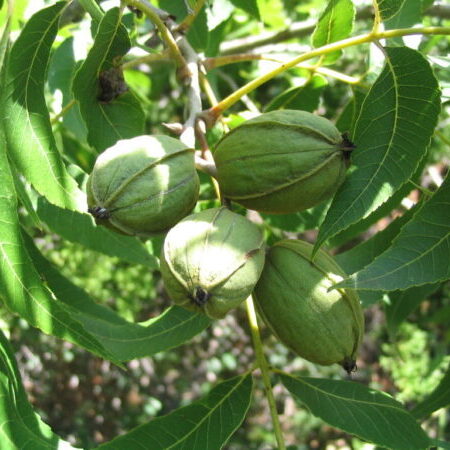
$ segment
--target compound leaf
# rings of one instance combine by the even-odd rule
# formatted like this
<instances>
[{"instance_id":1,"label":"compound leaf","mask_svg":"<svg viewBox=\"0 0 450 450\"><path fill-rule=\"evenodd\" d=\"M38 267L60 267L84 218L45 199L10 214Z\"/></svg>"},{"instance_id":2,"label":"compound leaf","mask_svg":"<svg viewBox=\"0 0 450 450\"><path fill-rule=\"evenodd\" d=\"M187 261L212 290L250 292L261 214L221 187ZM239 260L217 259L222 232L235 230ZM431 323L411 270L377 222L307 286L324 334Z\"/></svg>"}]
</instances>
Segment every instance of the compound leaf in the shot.
<instances>
[{"instance_id":1,"label":"compound leaf","mask_svg":"<svg viewBox=\"0 0 450 450\"><path fill-rule=\"evenodd\" d=\"M63 448L67 450L74 448L69 443L64 441L54 434L48 425L43 422L37 414L35 414L27 398L26 393L22 384L21 377L15 360L13 351L8 341L0 330L0 430L1 448L4 450L15 450L19 449L32 448L36 450L55 450Z\"/></svg>"},{"instance_id":2,"label":"compound leaf","mask_svg":"<svg viewBox=\"0 0 450 450\"><path fill-rule=\"evenodd\" d=\"M41 277L45 279L55 296L70 310L73 317L77 320L102 343L117 360L126 361L151 355L181 345L199 333L210 324L210 320L204 315L200 313L195 314L177 306L171 307L162 314L143 323L132 323L127 321L119 316L109 308L96 304L86 292L66 278L38 251L29 237L26 241L27 248L40 272Z\"/></svg>"},{"instance_id":3,"label":"compound leaf","mask_svg":"<svg viewBox=\"0 0 450 450\"><path fill-rule=\"evenodd\" d=\"M0 117L4 124L9 156L20 171L39 193L47 197L50 202L71 209L76 209L85 203L85 197L67 171L57 149L50 122L48 110L45 102L44 91L45 80L51 47L57 33L59 16L66 2L58 2L52 6L39 11L28 21L12 48L6 63L5 76Z\"/></svg>"},{"instance_id":4,"label":"compound leaf","mask_svg":"<svg viewBox=\"0 0 450 450\"><path fill-rule=\"evenodd\" d=\"M380 446L400 450L423 450L430 445L428 437L409 412L404 409L403 405L385 393L371 389L354 382L302 377L292 377L284 374L280 376L284 385L298 401L307 406L311 413L333 426Z\"/></svg>"},{"instance_id":5,"label":"compound leaf","mask_svg":"<svg viewBox=\"0 0 450 450\"><path fill-rule=\"evenodd\" d=\"M122 450L126 448L150 448L155 450L164 449L220 449L242 422L245 417L250 404L252 389L252 379L250 373L229 379L219 384L205 397L189 405L176 410L165 416L159 417L99 447L102 450Z\"/></svg>"},{"instance_id":6,"label":"compound leaf","mask_svg":"<svg viewBox=\"0 0 450 450\"><path fill-rule=\"evenodd\" d=\"M120 60L128 51L131 44L126 30L121 21L120 8L112 8L104 15L95 38L94 44L84 62L76 73L73 83L74 97L78 100L82 116L85 121L88 131L87 141L99 152L113 145L117 140L130 138L143 134L145 114L140 103L132 92L126 88L121 79L121 73L118 67ZM100 80L102 76L105 82L102 90L100 87ZM99 100L99 95L103 96L103 100Z\"/></svg>"},{"instance_id":7,"label":"compound leaf","mask_svg":"<svg viewBox=\"0 0 450 450\"><path fill-rule=\"evenodd\" d=\"M448 257L450 249L450 173L441 186L428 201L424 203L414 216L403 228L390 247L370 264L338 285L342 286L373 290L390 290L403 289L446 280L450 278L450 261Z\"/></svg>"},{"instance_id":8,"label":"compound leaf","mask_svg":"<svg viewBox=\"0 0 450 450\"><path fill-rule=\"evenodd\" d=\"M404 47L386 49L386 65L365 99L355 126L353 141L357 148L352 154L352 161L356 167L348 176L335 196L324 222L321 227L316 244L316 249L329 238L365 217L385 202L404 184L413 176L425 153L437 121L440 105L438 84L426 59L417 51Z\"/></svg>"}]
</instances>

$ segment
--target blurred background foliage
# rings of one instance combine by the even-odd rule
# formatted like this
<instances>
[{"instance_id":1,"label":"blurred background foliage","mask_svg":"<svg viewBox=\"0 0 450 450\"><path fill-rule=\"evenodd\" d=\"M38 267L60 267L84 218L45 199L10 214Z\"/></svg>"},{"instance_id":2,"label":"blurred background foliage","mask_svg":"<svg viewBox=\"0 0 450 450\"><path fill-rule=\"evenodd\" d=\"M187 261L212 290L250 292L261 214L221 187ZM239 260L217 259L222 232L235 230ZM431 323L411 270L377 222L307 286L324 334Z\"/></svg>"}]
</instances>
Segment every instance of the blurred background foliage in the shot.
<instances>
[{"instance_id":1,"label":"blurred background foliage","mask_svg":"<svg viewBox=\"0 0 450 450\"><path fill-rule=\"evenodd\" d=\"M140 424L190 402L210 390L215 383L253 366L254 357L243 307L219 321L187 344L154 357L128 362L125 371L72 345L41 333L10 314L2 306L1 325L14 346L28 394L38 413L63 438L84 448L90 448ZM211 69L206 75L218 99L227 96L237 88L279 64L269 59L282 60L310 49L313 26L325 3L320 0L258 0L260 20L250 14L244 0L240 9L227 0L210 0L188 33L191 44L207 59L224 54L250 52L266 59L241 62ZM354 378L391 394L412 407L436 386L449 365L450 286L448 282L424 300L393 335L386 328L383 303L366 309L367 332ZM293 69L270 81L234 106L227 120L230 127L260 111L281 108L303 108L325 116L347 129L350 123L346 117L353 97L364 94L380 70L382 61L374 47L352 47L322 73L307 67ZM80 245L65 241L48 230L36 230L30 221L29 231L44 254L72 281L85 289L100 303L107 305L129 321L144 321L158 314L170 304L157 272L88 250ZM142 102L146 112L146 129L149 134L168 132L162 123L183 123L185 97L170 60L132 67L125 71L126 82ZM54 116L71 101L70 79L92 42L89 18L75 0L63 19L66 25L60 30L50 65L46 99ZM442 87L444 103L440 122L432 142L421 181L424 187L434 189L436 181L447 172L450 159L450 133L448 108L450 103L450 57L450 39L441 35L408 40L408 45L419 48L427 54ZM291 445L292 449L371 448L356 439L327 426L296 405L279 383L274 390L287 443L303 442L303 446ZM86 143L86 129L75 106L55 124L55 135L67 161L89 173L95 160L95 151ZM248 419L227 444L227 449L267 449L275 446L262 387L259 383ZM271 364L288 372L342 379L345 374L337 367L320 367L296 357L263 329L267 355ZM133 40L133 47L126 60L130 61L149 52L156 53L163 49L152 25L129 11L123 18ZM14 38L33 12L52 2L15 0L12 27ZM423 1L424 14L417 15L424 25L450 26L450 12ZM450 438L449 412L439 410L425 425L431 437ZM372 15L369 1L358 1L354 34L370 31ZM186 1L159 0L158 5L181 21L187 12ZM267 220L265 232L269 240L281 238L291 217L286 217L285 222ZM385 227L396 212L381 220L355 239L353 245ZM207 205L215 202L209 177L202 176L202 199ZM304 223L288 236L299 236L312 241L316 232ZM217 142L224 130L220 123L207 133L210 143ZM4 23L7 11L4 6L0 12L0 24ZM117 1L103 1L104 9L117 5ZM414 203L420 193L416 189L408 197ZM160 248L161 237L148 244ZM398 209L408 207L404 201ZM414 16L408 26L415 25Z\"/></svg>"}]
</instances>

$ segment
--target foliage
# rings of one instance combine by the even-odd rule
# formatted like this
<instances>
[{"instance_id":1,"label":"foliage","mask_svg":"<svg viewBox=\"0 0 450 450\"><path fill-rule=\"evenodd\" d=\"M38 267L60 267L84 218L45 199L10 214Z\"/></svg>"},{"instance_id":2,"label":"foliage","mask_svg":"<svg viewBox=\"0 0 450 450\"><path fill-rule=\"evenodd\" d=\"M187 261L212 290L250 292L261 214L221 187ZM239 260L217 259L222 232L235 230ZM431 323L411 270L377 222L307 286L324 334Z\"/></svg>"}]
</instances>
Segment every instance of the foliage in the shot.
<instances>
[{"instance_id":1,"label":"foliage","mask_svg":"<svg viewBox=\"0 0 450 450\"><path fill-rule=\"evenodd\" d=\"M0 336L0 429L2 448L112 448L220 448L315 447L336 440L359 448L363 442L394 449L420 449L449 446L449 420L440 410L450 405L449 336L448 331L450 262L449 85L450 11L446 5L434 6L432 1L376 0L369 2L265 0L48 1L0 1L0 93L0 295L4 310ZM98 154L120 140L144 134L173 134L195 152L201 185L196 211L219 206L221 200L212 157L218 140L230 129L263 112L283 109L305 110L330 119L355 147L346 177L333 199L305 211L282 215L260 214L233 204L231 208L258 224L269 246L282 239L300 237L330 251L349 276L332 287L357 289L366 314L366 337L358 362L359 372L346 381L335 367L318 367L295 356L274 339L255 314L252 298L219 322L171 304L163 288L158 267L164 234L145 239L119 234L97 225L86 209L86 182ZM99 389L104 418L111 403L119 425L98 431L93 408L88 388L77 393L75 421L59 427L48 407L55 392L74 391L81 382ZM66 376L70 381L60 383L52 393L51 383ZM68 401L57 403L62 410L70 410ZM125 389L138 394L134 404Z\"/></svg>"}]
</instances>

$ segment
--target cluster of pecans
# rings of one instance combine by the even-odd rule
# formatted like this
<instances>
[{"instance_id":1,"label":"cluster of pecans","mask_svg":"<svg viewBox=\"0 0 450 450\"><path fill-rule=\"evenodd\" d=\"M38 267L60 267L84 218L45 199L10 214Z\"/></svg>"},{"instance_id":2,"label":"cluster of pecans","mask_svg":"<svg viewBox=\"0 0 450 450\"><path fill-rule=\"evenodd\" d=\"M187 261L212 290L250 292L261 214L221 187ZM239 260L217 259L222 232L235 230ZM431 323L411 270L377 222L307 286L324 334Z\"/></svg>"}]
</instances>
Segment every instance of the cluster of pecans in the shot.
<instances>
[{"instance_id":1,"label":"cluster of pecans","mask_svg":"<svg viewBox=\"0 0 450 450\"><path fill-rule=\"evenodd\" d=\"M225 207L208 209L189 215L198 200L199 181L194 162L194 151L175 139L167 136L141 136L118 142L99 156L87 184L89 210L99 223L122 233L144 237L167 232L161 255L161 271L166 289L175 303L189 310L203 313L214 319L222 318L253 293L257 309L267 325L280 340L299 355L315 363L325 365L339 363L348 371L353 370L355 357L362 338L364 326L362 311L358 297L354 291L329 288L346 276L331 257L320 249L313 258L311 244L298 240L284 240L267 249L261 231L257 225ZM224 198L256 211L275 213L290 213L305 210L331 197L343 181L353 147L327 119L302 111L284 110L266 113L247 121L224 136L217 145L213 153L217 171L217 179Z\"/></svg>"}]
</instances>

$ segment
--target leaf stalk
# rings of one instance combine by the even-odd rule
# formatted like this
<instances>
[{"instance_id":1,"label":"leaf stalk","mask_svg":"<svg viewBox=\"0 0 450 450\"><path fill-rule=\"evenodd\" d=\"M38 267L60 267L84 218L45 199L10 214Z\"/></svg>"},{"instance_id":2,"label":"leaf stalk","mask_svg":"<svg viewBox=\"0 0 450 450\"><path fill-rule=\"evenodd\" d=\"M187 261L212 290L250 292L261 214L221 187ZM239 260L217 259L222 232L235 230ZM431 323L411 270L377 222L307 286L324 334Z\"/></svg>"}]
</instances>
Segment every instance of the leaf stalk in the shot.
<instances>
[{"instance_id":1,"label":"leaf stalk","mask_svg":"<svg viewBox=\"0 0 450 450\"><path fill-rule=\"evenodd\" d=\"M273 394L269 374L269 367L266 359L264 355L255 308L255 306L251 295L246 301L246 308L255 351L256 354L257 364L260 370L267 397L275 435L279 450L286 450L284 440Z\"/></svg>"}]
</instances>

